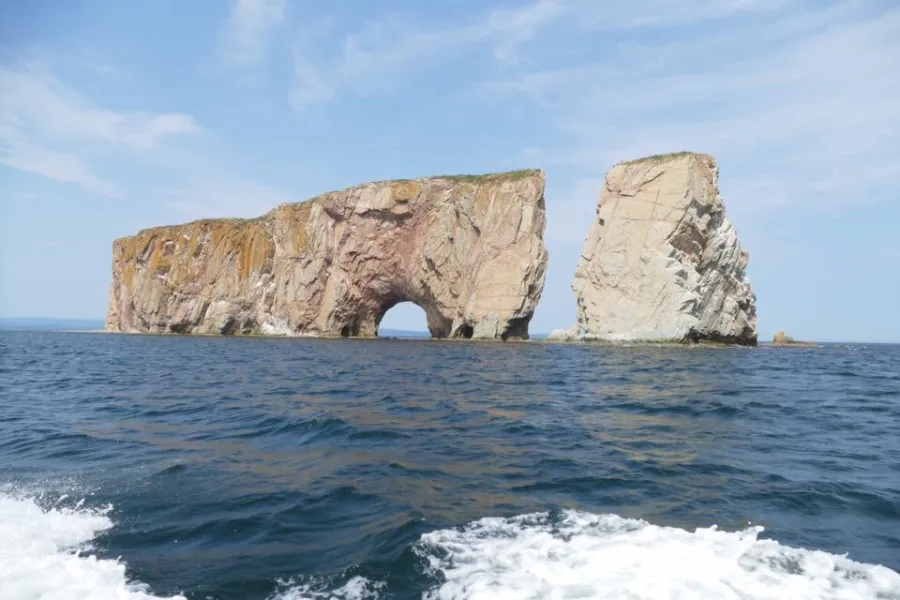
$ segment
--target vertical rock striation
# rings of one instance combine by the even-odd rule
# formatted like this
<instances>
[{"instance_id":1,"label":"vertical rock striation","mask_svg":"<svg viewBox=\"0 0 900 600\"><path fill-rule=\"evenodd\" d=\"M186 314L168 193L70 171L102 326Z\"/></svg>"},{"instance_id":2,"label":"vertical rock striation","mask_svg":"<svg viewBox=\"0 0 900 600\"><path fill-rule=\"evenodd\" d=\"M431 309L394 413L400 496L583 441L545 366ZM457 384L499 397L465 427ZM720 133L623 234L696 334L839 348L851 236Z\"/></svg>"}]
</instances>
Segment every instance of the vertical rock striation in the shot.
<instances>
[{"instance_id":1,"label":"vertical rock striation","mask_svg":"<svg viewBox=\"0 0 900 600\"><path fill-rule=\"evenodd\" d=\"M755 297L746 273L749 257L740 245L735 229L726 217L724 204L718 189L718 167L712 155L681 153L641 159L617 165L607 174L597 211L597 220L589 233L572 286L578 303L578 326L583 337L590 339L648 341L711 341L752 345L757 343Z\"/></svg>"},{"instance_id":2,"label":"vertical rock striation","mask_svg":"<svg viewBox=\"0 0 900 600\"><path fill-rule=\"evenodd\" d=\"M331 336L375 336L384 313L398 302L411 301L424 309L432 337L527 339L529 322L543 288L548 253L542 238L545 225L544 173L532 170L481 176L446 177L374 183L326 194L302 203L280 205L260 218L244 220L205 220L181 225L148 229L113 242L113 276L106 325L108 331Z\"/></svg>"}]
</instances>

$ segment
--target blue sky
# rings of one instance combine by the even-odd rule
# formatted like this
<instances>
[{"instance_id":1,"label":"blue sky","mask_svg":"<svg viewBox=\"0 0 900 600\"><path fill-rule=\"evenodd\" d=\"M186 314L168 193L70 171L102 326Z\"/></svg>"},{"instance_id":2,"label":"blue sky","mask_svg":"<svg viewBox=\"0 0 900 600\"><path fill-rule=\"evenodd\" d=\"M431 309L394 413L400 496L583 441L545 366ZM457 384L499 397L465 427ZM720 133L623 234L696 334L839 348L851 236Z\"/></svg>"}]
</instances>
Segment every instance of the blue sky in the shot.
<instances>
[{"instance_id":1,"label":"blue sky","mask_svg":"<svg viewBox=\"0 0 900 600\"><path fill-rule=\"evenodd\" d=\"M112 239L150 226L216 216L255 216L284 201L296 201L370 180L541 167L547 172L549 273L531 331L544 332L574 323L575 305L569 284L594 214L604 172L617 161L684 149L716 154L727 210L751 256L750 275L757 295L762 338L783 327L796 337L826 340L900 341L900 191L900 5L890 0L675 0L367 1L250 0L122 2L118 0L11 0L0 3L0 316L102 317L106 311ZM422 329L425 317L418 308L400 306L387 315L382 327Z\"/></svg>"}]
</instances>

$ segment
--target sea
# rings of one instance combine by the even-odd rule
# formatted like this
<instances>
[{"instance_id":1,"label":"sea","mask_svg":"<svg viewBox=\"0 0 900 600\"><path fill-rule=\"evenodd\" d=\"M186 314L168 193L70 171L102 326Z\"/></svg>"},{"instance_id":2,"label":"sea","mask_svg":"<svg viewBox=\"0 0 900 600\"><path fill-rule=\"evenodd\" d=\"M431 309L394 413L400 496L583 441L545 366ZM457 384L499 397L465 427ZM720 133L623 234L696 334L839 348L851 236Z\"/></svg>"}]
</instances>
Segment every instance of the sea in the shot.
<instances>
[{"instance_id":1,"label":"sea","mask_svg":"<svg viewBox=\"0 0 900 600\"><path fill-rule=\"evenodd\" d=\"M860 344L743 348L463 342L398 339L340 340L145 336L3 330L0 334L0 600L147 600L161 598L230 600L373 599L900 599L900 346Z\"/></svg>"}]
</instances>

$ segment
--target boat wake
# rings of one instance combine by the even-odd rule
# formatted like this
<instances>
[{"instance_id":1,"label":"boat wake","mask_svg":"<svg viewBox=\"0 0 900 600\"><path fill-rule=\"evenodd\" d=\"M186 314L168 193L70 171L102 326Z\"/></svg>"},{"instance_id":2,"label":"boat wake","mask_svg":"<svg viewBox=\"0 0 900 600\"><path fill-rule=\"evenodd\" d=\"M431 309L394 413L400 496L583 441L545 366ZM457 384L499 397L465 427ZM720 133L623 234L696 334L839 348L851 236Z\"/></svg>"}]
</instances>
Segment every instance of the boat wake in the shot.
<instances>
[{"instance_id":1,"label":"boat wake","mask_svg":"<svg viewBox=\"0 0 900 600\"><path fill-rule=\"evenodd\" d=\"M437 530L423 535L413 548L425 570L421 577L434 583L421 593L425 600L649 598L752 599L789 598L803 600L900 599L900 574L884 566L865 564L825 552L784 546L773 540L760 539L761 526L728 533L712 527L689 531L616 516L573 511L524 515L510 518L484 518L459 528ZM109 515L111 508L94 509L67 502L65 495L55 500L0 491L0 598L12 600L69 598L159 600L145 584L129 579L125 561L97 557L91 545L97 536L115 526ZM392 597L385 584L356 575L329 588L313 579L281 584L270 600L362 600Z\"/></svg>"},{"instance_id":2,"label":"boat wake","mask_svg":"<svg viewBox=\"0 0 900 600\"><path fill-rule=\"evenodd\" d=\"M83 507L81 502L70 504L66 495L60 496L51 501L47 497L18 495L14 492L2 491L0 497L0 600L48 600L77 598L131 600L157 600L162 597L152 595L145 584L128 580L125 563L119 560L97 558L92 552L92 542L98 535L115 525L108 515L112 508L92 509ZM173 596L171 600L184 600L184 596Z\"/></svg>"}]
</instances>

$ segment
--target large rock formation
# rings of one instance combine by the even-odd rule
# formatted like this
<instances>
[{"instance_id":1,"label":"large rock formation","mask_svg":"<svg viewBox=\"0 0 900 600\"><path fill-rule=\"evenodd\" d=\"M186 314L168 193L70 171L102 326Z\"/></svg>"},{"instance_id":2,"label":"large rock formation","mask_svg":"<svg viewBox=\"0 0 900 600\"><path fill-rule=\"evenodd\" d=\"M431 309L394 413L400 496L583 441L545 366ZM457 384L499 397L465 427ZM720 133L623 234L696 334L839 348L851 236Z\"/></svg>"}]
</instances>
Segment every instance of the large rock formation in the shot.
<instances>
[{"instance_id":1,"label":"large rock formation","mask_svg":"<svg viewBox=\"0 0 900 600\"><path fill-rule=\"evenodd\" d=\"M544 174L531 170L481 176L460 176L374 183L323 195L302 203L280 205L261 218L245 220L204 220L182 225L155 228L115 241L113 249L113 276L106 326L109 331L336 336L375 336L384 313L398 302L411 301L424 309L432 337L491 338L528 338L528 325L543 288L548 253L542 239L545 223Z\"/></svg>"},{"instance_id":2,"label":"large rock formation","mask_svg":"<svg viewBox=\"0 0 900 600\"><path fill-rule=\"evenodd\" d=\"M752 345L757 343L755 297L745 271L749 255L742 249L735 230L726 217L724 205L718 189L718 167L712 155L681 153L646 158L617 165L607 174L597 211L597 218L586 241L573 284L578 306L578 325L584 338L623 341L712 341Z\"/></svg>"}]
</instances>

